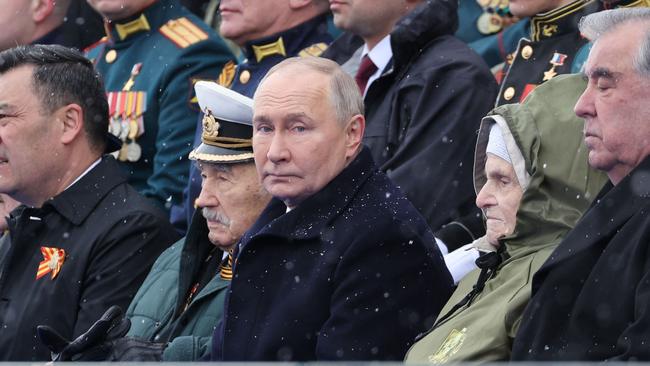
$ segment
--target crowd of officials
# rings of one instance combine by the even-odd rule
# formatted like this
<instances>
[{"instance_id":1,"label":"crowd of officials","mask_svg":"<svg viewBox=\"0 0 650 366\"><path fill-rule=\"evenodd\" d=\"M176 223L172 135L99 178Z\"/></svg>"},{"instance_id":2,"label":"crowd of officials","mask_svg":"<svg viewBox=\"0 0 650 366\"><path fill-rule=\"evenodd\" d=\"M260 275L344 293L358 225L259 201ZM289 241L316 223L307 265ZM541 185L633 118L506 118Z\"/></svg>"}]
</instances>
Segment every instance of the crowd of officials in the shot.
<instances>
[{"instance_id":1,"label":"crowd of officials","mask_svg":"<svg viewBox=\"0 0 650 366\"><path fill-rule=\"evenodd\" d=\"M0 229L0 361L396 361L437 364L454 362L650 360L650 39L650 2L639 0L15 0L0 15Z\"/></svg>"}]
</instances>

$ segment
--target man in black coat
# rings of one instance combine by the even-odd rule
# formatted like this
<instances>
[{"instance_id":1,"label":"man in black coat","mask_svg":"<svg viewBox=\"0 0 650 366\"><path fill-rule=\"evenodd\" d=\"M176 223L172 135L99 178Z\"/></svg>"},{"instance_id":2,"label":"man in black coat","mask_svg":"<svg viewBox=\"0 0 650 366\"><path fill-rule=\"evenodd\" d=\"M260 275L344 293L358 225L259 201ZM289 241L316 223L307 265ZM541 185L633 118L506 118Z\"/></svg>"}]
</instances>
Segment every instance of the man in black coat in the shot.
<instances>
[{"instance_id":1,"label":"man in black coat","mask_svg":"<svg viewBox=\"0 0 650 366\"><path fill-rule=\"evenodd\" d=\"M170 244L179 238L163 214L152 207L130 187L114 159L102 154L114 150L120 146L108 137L108 108L103 86L91 63L77 52L61 46L22 46L0 53L0 191L23 203L12 212L8 222L10 239L3 248L0 264L0 360L50 360L50 351L36 339L36 325L46 324L56 328L65 338L73 338L82 333L114 303L127 307L156 257Z\"/></svg>"},{"instance_id":2,"label":"man in black coat","mask_svg":"<svg viewBox=\"0 0 650 366\"><path fill-rule=\"evenodd\" d=\"M378 171L367 148L361 146L364 129L363 103L355 82L332 61L318 58L291 58L271 69L258 88L254 98L253 145L256 166L263 186L274 198L240 243L222 325L213 336L213 359L229 361L390 360L401 360L416 335L432 322L451 292L451 280L424 219L384 174Z\"/></svg>"},{"instance_id":3,"label":"man in black coat","mask_svg":"<svg viewBox=\"0 0 650 366\"><path fill-rule=\"evenodd\" d=\"M338 62L349 73L357 77L364 99L367 125L364 142L369 148L375 162L403 192L424 217L434 231L456 218L471 213L479 213L474 204L475 194L472 184L472 174L474 143L481 118L493 107L497 91L497 85L485 62L463 42L453 36L457 26L457 1L451 0L329 0L335 26L347 31L329 47L323 55ZM483 227L479 223L477 235L482 235Z\"/></svg>"},{"instance_id":4,"label":"man in black coat","mask_svg":"<svg viewBox=\"0 0 650 366\"><path fill-rule=\"evenodd\" d=\"M589 84L575 106L576 114L586 120L584 130L590 165L607 173L611 183L602 190L592 206L535 275L532 286L533 296L523 316L521 325L513 346L512 358L516 360L555 361L650 360L650 348L648 344L648 330L650 326L650 205L650 104L650 65L649 61L650 9L617 9L588 15L581 23L581 33L595 41L584 69Z\"/></svg>"}]
</instances>

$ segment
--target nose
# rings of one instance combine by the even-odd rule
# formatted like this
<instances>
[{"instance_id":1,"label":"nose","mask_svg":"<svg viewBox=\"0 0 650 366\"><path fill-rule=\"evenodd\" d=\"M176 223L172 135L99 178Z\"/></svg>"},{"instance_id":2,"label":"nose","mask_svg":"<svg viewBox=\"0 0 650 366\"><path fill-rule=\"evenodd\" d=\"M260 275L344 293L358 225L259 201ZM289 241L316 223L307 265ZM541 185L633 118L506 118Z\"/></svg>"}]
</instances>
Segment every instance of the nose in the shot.
<instances>
[{"instance_id":1,"label":"nose","mask_svg":"<svg viewBox=\"0 0 650 366\"><path fill-rule=\"evenodd\" d=\"M267 156L268 160L274 164L278 164L283 162L290 161L291 155L288 144L285 137L283 133L275 133L272 138L270 144L269 148L267 152Z\"/></svg>"},{"instance_id":2,"label":"nose","mask_svg":"<svg viewBox=\"0 0 650 366\"><path fill-rule=\"evenodd\" d=\"M208 185L205 181L201 183L203 184L199 195L196 199L194 203L194 207L196 208L211 207L215 207L219 205L219 201L216 194L213 193Z\"/></svg>"},{"instance_id":3,"label":"nose","mask_svg":"<svg viewBox=\"0 0 650 366\"><path fill-rule=\"evenodd\" d=\"M574 107L574 111L577 116L584 119L595 116L596 112L593 97L593 89L589 84L578 100Z\"/></svg>"},{"instance_id":4,"label":"nose","mask_svg":"<svg viewBox=\"0 0 650 366\"><path fill-rule=\"evenodd\" d=\"M484 210L488 208L497 204L496 199L494 195L491 191L489 182L487 182L481 189L477 195L476 200L476 206L481 209Z\"/></svg>"}]
</instances>

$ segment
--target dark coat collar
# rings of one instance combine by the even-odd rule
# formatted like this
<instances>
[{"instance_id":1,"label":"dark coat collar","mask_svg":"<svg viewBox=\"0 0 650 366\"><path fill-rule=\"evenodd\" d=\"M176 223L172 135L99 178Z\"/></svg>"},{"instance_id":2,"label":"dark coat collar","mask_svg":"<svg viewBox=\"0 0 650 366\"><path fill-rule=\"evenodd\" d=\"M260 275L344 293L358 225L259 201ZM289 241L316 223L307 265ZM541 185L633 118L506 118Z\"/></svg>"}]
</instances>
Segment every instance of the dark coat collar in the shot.
<instances>
[{"instance_id":1,"label":"dark coat collar","mask_svg":"<svg viewBox=\"0 0 650 366\"><path fill-rule=\"evenodd\" d=\"M115 187L121 184L126 183L126 179L117 163L113 157L107 155L103 157L99 164L92 169L84 176L70 187L61 193L44 203L43 210L54 209L62 216L75 225L81 224L103 198Z\"/></svg>"},{"instance_id":2,"label":"dark coat collar","mask_svg":"<svg viewBox=\"0 0 650 366\"><path fill-rule=\"evenodd\" d=\"M248 42L245 45L242 49L248 63L252 65L262 61L264 58L257 59L255 54L254 47L260 47L271 46L281 41L285 50L285 54L281 57L286 57L289 55L297 55L314 36L314 34L327 34L327 14L322 14L296 26L287 30L265 37Z\"/></svg>"},{"instance_id":3,"label":"dark coat collar","mask_svg":"<svg viewBox=\"0 0 650 366\"><path fill-rule=\"evenodd\" d=\"M264 210L257 221L245 235L243 243L250 241L253 237L266 235L300 240L318 237L329 224L342 213L368 178L378 172L368 148L364 147L357 157L336 177L320 191L305 200L292 210L286 214L286 207L282 201L274 198Z\"/></svg>"},{"instance_id":4,"label":"dark coat collar","mask_svg":"<svg viewBox=\"0 0 650 366\"><path fill-rule=\"evenodd\" d=\"M565 236L563 242L551 256L547 262L542 268L545 269L576 255L580 253L606 238L610 238L634 215L644 207L650 206L650 156L644 159L637 167L616 186L609 183L603 188L590 208L576 225L574 229Z\"/></svg>"}]
</instances>

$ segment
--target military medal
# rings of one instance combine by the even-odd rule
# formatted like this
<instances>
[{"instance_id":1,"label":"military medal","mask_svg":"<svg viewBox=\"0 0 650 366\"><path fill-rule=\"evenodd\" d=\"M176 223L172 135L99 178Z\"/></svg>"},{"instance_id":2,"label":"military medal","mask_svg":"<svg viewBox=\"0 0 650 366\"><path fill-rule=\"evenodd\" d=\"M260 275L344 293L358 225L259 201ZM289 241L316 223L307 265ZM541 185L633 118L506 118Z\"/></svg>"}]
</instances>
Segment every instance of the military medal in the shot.
<instances>
[{"instance_id":1,"label":"military medal","mask_svg":"<svg viewBox=\"0 0 650 366\"><path fill-rule=\"evenodd\" d=\"M484 12L479 17L477 20L477 28L481 34L487 35L492 34L499 32L502 28L503 21L500 15L494 13Z\"/></svg>"},{"instance_id":2,"label":"military medal","mask_svg":"<svg viewBox=\"0 0 650 366\"><path fill-rule=\"evenodd\" d=\"M488 35L496 33L502 30L507 25L511 24L510 18L512 18L512 15L509 10L509 4L508 0L476 0L478 4L483 9L483 13L477 18L476 25L479 32L484 35Z\"/></svg>"},{"instance_id":3,"label":"military medal","mask_svg":"<svg viewBox=\"0 0 650 366\"><path fill-rule=\"evenodd\" d=\"M556 52L555 52L552 58L549 62L552 66L548 71L544 72L544 76L543 81L547 81L551 79L558 74L555 70L556 67L564 65L564 62L567 57L567 55Z\"/></svg>"},{"instance_id":4,"label":"military medal","mask_svg":"<svg viewBox=\"0 0 650 366\"><path fill-rule=\"evenodd\" d=\"M126 155L126 159L130 162L136 162L140 159L142 154L142 150L139 144L133 140L129 143L127 145Z\"/></svg>"},{"instance_id":5,"label":"military medal","mask_svg":"<svg viewBox=\"0 0 650 366\"><path fill-rule=\"evenodd\" d=\"M41 252L43 256L43 260L39 264L36 276L37 280L41 278L49 273L51 274L51 279L54 279L59 273L65 260L65 251L66 250L52 247L41 247Z\"/></svg>"},{"instance_id":6,"label":"military medal","mask_svg":"<svg viewBox=\"0 0 650 366\"><path fill-rule=\"evenodd\" d=\"M130 76L121 91L108 92L107 96L109 103L109 110L111 121L108 130L122 141L122 146L119 151L112 153L118 160L125 162L136 162L141 158L142 152L142 148L135 140L144 133L144 124L143 115L146 110L146 93L142 91L130 91L135 82L135 78L139 75L142 68L142 63L138 63L133 66Z\"/></svg>"}]
</instances>

